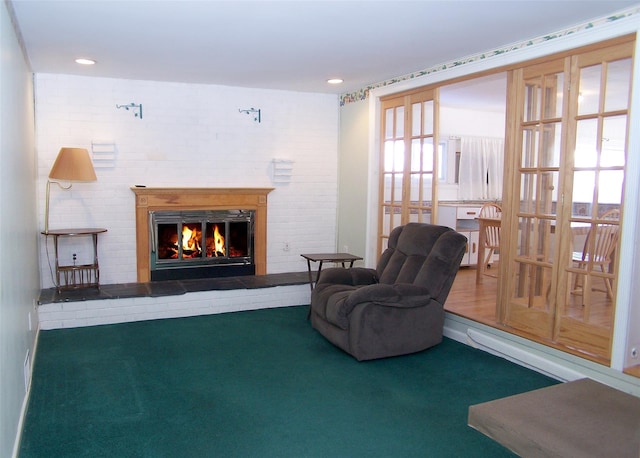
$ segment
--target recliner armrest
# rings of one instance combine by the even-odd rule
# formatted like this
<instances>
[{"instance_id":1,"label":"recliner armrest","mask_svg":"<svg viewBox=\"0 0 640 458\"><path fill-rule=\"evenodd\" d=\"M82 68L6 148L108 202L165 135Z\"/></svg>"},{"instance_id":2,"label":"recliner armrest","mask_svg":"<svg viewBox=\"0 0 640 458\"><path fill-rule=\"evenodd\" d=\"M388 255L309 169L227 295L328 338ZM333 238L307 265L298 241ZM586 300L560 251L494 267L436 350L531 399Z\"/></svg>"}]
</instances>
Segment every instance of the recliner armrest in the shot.
<instances>
[{"instance_id":1,"label":"recliner armrest","mask_svg":"<svg viewBox=\"0 0 640 458\"><path fill-rule=\"evenodd\" d=\"M404 297L411 296L427 296L431 297L429 288L422 286L413 284L403 283L399 283L394 285L393 285L395 290Z\"/></svg>"},{"instance_id":2,"label":"recliner armrest","mask_svg":"<svg viewBox=\"0 0 640 458\"><path fill-rule=\"evenodd\" d=\"M322 270L316 286L319 286L325 284L341 284L353 286L370 285L378 282L377 271L373 269L361 267L345 268L336 267Z\"/></svg>"},{"instance_id":3,"label":"recliner armrest","mask_svg":"<svg viewBox=\"0 0 640 458\"><path fill-rule=\"evenodd\" d=\"M430 302L433 298L428 288L421 286L412 284L400 283L393 286L402 298L396 306L398 307L412 307L425 305Z\"/></svg>"},{"instance_id":4,"label":"recliner armrest","mask_svg":"<svg viewBox=\"0 0 640 458\"><path fill-rule=\"evenodd\" d=\"M360 303L368 302L385 303L393 303L398 301L402 297L395 289L393 285L381 284L373 284L375 285L364 286L355 290L350 293L345 302L347 306L352 307Z\"/></svg>"},{"instance_id":5,"label":"recliner armrest","mask_svg":"<svg viewBox=\"0 0 640 458\"><path fill-rule=\"evenodd\" d=\"M424 305L429 302L432 298L427 288L422 287L410 284L397 284L393 285L381 284L377 284L362 287L350 293L345 302L345 304L349 309L353 309L358 303L370 302L385 306L398 307L412 307Z\"/></svg>"}]
</instances>

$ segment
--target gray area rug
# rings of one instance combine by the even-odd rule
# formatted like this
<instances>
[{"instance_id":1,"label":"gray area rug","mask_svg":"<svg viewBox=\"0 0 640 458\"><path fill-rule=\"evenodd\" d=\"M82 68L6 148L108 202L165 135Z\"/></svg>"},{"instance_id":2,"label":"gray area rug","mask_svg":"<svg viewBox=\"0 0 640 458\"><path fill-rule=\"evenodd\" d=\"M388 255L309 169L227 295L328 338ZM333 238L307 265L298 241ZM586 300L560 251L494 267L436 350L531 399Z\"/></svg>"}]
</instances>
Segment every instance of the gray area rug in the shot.
<instances>
[{"instance_id":1,"label":"gray area rug","mask_svg":"<svg viewBox=\"0 0 640 458\"><path fill-rule=\"evenodd\" d=\"M589 379L582 379L557 385L476 405L469 407L469 425L495 440L520 456L529 457L595 457L638 458L640 454L640 398L628 394Z\"/></svg>"}]
</instances>

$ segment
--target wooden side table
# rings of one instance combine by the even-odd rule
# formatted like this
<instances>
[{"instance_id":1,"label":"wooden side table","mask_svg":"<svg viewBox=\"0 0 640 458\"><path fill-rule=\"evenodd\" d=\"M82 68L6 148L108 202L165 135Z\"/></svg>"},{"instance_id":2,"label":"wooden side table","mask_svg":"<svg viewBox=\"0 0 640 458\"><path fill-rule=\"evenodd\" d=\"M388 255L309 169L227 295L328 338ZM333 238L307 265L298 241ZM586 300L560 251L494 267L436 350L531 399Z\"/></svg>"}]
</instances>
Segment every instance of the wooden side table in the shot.
<instances>
[{"instance_id":1,"label":"wooden side table","mask_svg":"<svg viewBox=\"0 0 640 458\"><path fill-rule=\"evenodd\" d=\"M40 232L46 237L53 236L55 256L56 288L60 291L64 289L75 289L89 287L95 287L99 288L99 269L97 248L98 234L107 232L107 229L101 228L81 228L77 229L58 229ZM93 262L89 264L75 265L60 265L60 261L58 253L58 243L60 237L80 237L82 236L91 236L93 243Z\"/></svg>"},{"instance_id":2,"label":"wooden side table","mask_svg":"<svg viewBox=\"0 0 640 458\"><path fill-rule=\"evenodd\" d=\"M347 253L321 253L317 254L301 254L301 256L307 260L309 280L311 291L313 291L315 282L317 283L324 262L342 263L342 267L347 268L346 263L349 262L349 268L351 268L356 260L361 260L364 258ZM311 264L311 262L319 262L318 268L315 280L313 278Z\"/></svg>"}]
</instances>

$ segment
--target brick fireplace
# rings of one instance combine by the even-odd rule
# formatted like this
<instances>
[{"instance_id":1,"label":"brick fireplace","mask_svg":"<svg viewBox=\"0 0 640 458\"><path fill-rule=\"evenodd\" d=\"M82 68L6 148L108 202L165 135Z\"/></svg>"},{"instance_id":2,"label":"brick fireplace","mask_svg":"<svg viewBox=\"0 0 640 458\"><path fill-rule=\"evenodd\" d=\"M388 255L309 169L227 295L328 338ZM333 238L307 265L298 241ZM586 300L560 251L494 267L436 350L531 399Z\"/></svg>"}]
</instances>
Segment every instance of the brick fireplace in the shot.
<instances>
[{"instance_id":1,"label":"brick fireplace","mask_svg":"<svg viewBox=\"0 0 640 458\"><path fill-rule=\"evenodd\" d=\"M151 250L153 238L151 227L153 215L159 212L184 212L203 211L207 212L230 211L246 211L252 213L253 235L253 260L256 275L266 275L267 208L267 196L274 188L161 188L131 187L135 195L136 221L136 244L137 278L138 282L147 282L152 279L151 270Z\"/></svg>"}]
</instances>

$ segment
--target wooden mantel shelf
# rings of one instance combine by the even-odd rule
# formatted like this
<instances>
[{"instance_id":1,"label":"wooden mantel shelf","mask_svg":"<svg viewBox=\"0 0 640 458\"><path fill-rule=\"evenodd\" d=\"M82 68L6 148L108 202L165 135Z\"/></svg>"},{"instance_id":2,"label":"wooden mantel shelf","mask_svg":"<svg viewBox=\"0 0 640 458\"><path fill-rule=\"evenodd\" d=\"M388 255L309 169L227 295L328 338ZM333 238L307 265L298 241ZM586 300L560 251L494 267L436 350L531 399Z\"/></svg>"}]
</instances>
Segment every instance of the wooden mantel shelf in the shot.
<instances>
[{"instance_id":1,"label":"wooden mantel shelf","mask_svg":"<svg viewBox=\"0 0 640 458\"><path fill-rule=\"evenodd\" d=\"M136 250L138 282L148 282L150 278L149 235L149 211L187 210L217 210L236 209L255 210L254 229L254 261L257 276L266 274L267 216L267 195L275 188L196 188L172 187L154 188L134 186L132 190L136 196Z\"/></svg>"}]
</instances>

